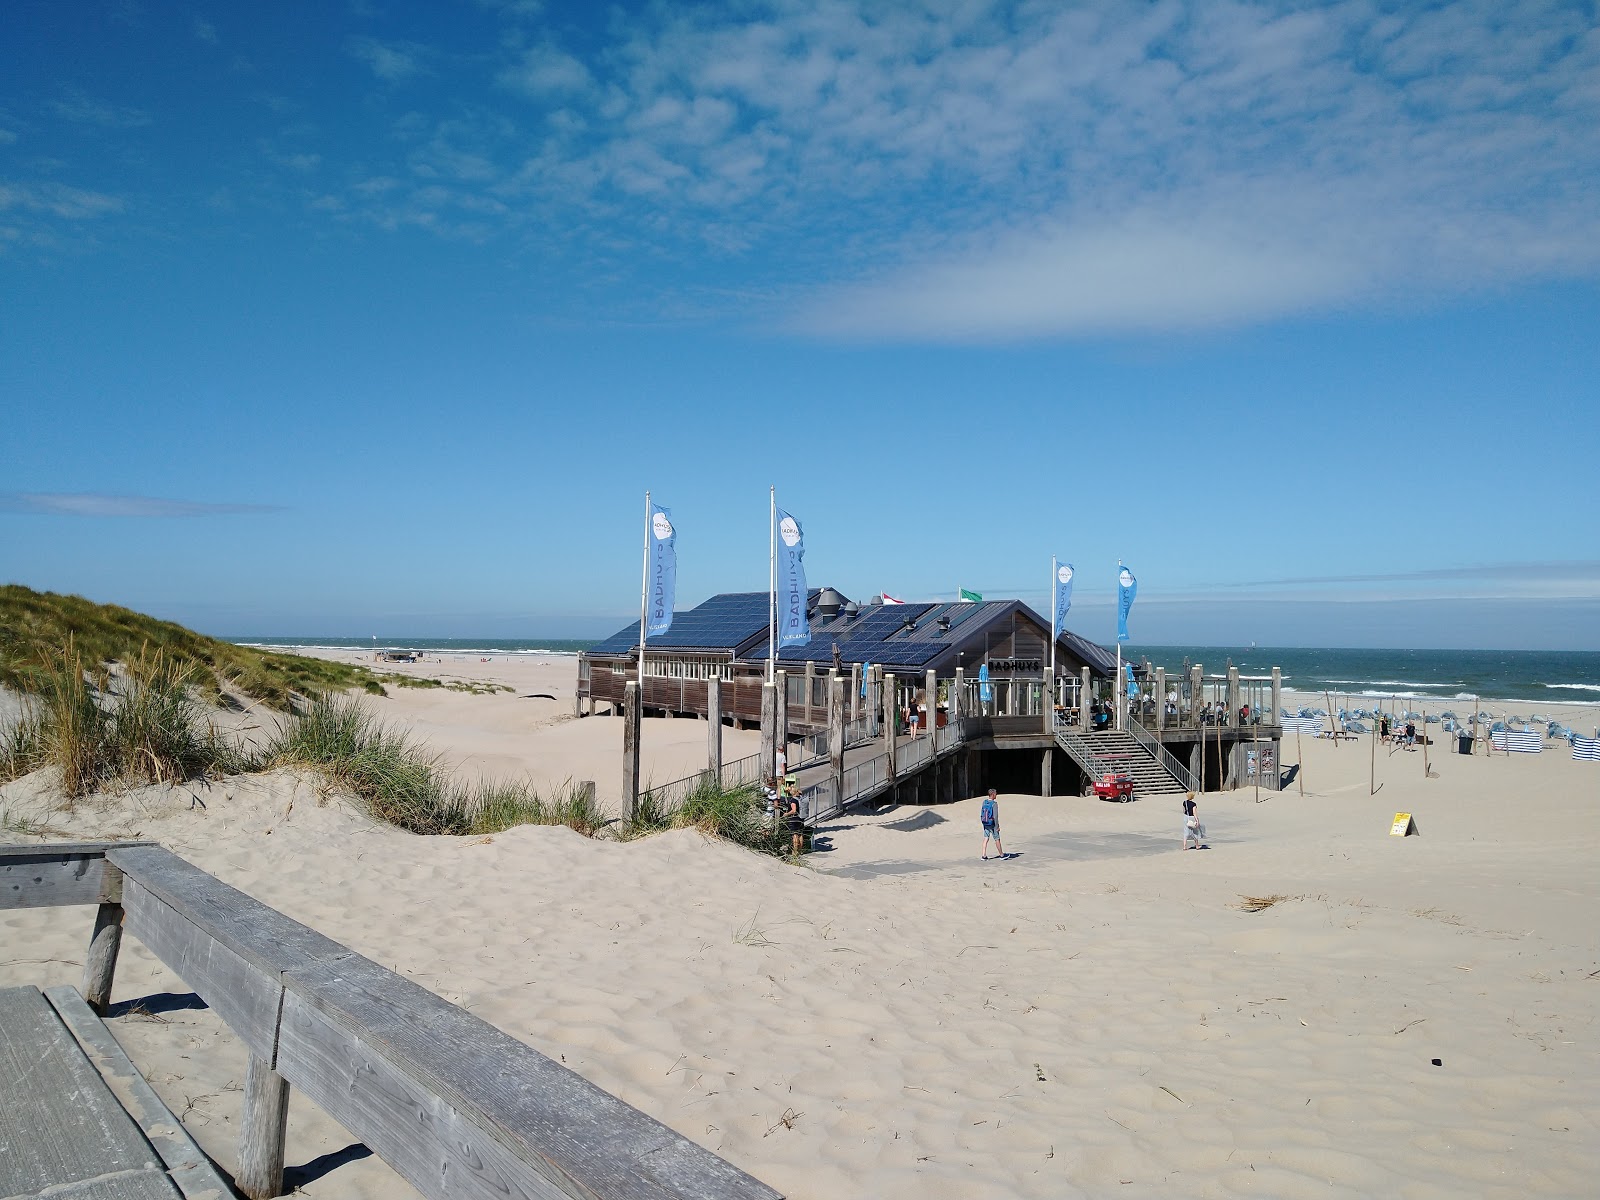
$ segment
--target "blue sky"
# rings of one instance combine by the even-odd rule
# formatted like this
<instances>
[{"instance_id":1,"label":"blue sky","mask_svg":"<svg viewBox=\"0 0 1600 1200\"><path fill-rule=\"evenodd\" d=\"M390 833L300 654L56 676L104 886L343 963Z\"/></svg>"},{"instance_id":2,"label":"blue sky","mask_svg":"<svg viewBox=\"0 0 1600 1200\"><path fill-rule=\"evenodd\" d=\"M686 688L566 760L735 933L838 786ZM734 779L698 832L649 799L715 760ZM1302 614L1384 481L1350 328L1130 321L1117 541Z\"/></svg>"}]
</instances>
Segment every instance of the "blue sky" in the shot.
<instances>
[{"instance_id":1,"label":"blue sky","mask_svg":"<svg viewBox=\"0 0 1600 1200\"><path fill-rule=\"evenodd\" d=\"M930 600L966 587L1042 603L1052 553L1078 566L1077 628L1107 641L1117 558L1140 575L1134 638L1160 642L1600 648L1600 539L1595 520L1600 311L1600 15L1594 3L1428 5L743 3L733 5L20 3L9 6L0 62L0 577L147 609L219 634L584 636L609 632L636 610L643 490L672 507L680 532L680 603L766 584L767 486L805 523L811 582Z\"/></svg>"}]
</instances>

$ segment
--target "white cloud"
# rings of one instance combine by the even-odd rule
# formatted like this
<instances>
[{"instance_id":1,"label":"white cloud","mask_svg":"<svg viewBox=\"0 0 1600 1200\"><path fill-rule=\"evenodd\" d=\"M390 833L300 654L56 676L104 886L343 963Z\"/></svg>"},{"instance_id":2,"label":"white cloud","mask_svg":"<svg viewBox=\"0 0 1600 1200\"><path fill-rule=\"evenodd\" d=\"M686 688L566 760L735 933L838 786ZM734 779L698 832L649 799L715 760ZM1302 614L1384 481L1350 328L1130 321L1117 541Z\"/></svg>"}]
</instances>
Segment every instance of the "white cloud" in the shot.
<instances>
[{"instance_id":1,"label":"white cloud","mask_svg":"<svg viewBox=\"0 0 1600 1200\"><path fill-rule=\"evenodd\" d=\"M1600 272L1600 138L1600 22L1591 5L1561 0L1469 1L1382 13L1363 0L1292 11L1267 3L1032 4L755 0L732 8L653 6L614 17L582 61L554 39L531 46L509 32L494 81L532 101L496 125L491 103L413 119L403 163L368 163L362 175L414 175L453 189L445 203L413 202L410 219L445 230L444 213L489 194L502 207L482 220L590 247L599 258L633 250L637 261L717 262L732 296L789 289L769 315L780 325L829 336L1000 339L1231 325L1307 312ZM454 127L475 110L471 137Z\"/></svg>"},{"instance_id":2,"label":"white cloud","mask_svg":"<svg viewBox=\"0 0 1600 1200\"><path fill-rule=\"evenodd\" d=\"M277 506L215 503L93 493L34 493L0 492L0 513L90 517L120 517L159 518L258 513L281 511Z\"/></svg>"},{"instance_id":3,"label":"white cloud","mask_svg":"<svg viewBox=\"0 0 1600 1200\"><path fill-rule=\"evenodd\" d=\"M552 46L544 45L524 50L516 63L499 73L498 79L504 85L536 97L585 90L592 82L589 69L578 59Z\"/></svg>"},{"instance_id":4,"label":"white cloud","mask_svg":"<svg viewBox=\"0 0 1600 1200\"><path fill-rule=\"evenodd\" d=\"M141 127L149 124L151 119L147 112L135 108L104 103L75 88L68 88L57 98L46 103L46 108L57 117L75 123L93 125L108 129L123 130Z\"/></svg>"},{"instance_id":5,"label":"white cloud","mask_svg":"<svg viewBox=\"0 0 1600 1200\"><path fill-rule=\"evenodd\" d=\"M350 48L352 54L367 65L377 77L391 83L397 83L413 77L422 71L421 53L418 47L385 43L369 36L351 39Z\"/></svg>"},{"instance_id":6,"label":"white cloud","mask_svg":"<svg viewBox=\"0 0 1600 1200\"><path fill-rule=\"evenodd\" d=\"M14 208L71 220L94 218L122 211L124 204L121 198L101 193L54 183L0 183L0 213Z\"/></svg>"}]
</instances>

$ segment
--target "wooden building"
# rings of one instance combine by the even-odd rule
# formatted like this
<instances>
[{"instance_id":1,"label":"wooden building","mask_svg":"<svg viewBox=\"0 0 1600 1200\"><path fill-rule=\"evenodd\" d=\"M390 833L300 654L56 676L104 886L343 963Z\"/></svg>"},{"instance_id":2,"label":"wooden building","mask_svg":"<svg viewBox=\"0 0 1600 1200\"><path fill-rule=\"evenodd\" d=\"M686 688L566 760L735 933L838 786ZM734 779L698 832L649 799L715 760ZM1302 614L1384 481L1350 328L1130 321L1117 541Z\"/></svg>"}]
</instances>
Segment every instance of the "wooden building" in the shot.
<instances>
[{"instance_id":1,"label":"wooden building","mask_svg":"<svg viewBox=\"0 0 1600 1200\"><path fill-rule=\"evenodd\" d=\"M1019 600L858 606L830 587L809 593L810 644L781 649L776 666L784 674L787 721L793 729L821 729L826 721L826 678L835 667L851 680L851 696L860 695L864 679L881 679L887 672L902 680L908 698L928 703L926 689L931 678L939 695L959 675L970 681L985 667L992 691L1002 697L1029 695L1037 707L1050 666L1050 624ZM723 593L675 615L669 632L648 640L641 703L645 712L704 717L708 710L706 680L722 679L721 712L737 726L760 725L761 686L767 675L769 600L767 592ZM580 655L576 712L587 716L603 704L618 710L627 682L638 678L638 624L633 624ZM1116 665L1110 652L1080 636L1064 630L1056 641L1056 667L1059 680L1110 679Z\"/></svg>"}]
</instances>

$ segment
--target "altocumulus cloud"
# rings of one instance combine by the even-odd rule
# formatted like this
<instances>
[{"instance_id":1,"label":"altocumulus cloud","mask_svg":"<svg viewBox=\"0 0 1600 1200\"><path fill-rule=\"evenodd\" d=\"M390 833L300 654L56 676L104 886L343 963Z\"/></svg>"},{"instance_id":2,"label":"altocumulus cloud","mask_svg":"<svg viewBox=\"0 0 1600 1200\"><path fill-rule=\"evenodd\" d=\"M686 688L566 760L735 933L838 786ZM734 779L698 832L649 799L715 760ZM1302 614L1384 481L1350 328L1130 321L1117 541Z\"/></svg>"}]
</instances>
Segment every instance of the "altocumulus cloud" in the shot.
<instances>
[{"instance_id":1,"label":"altocumulus cloud","mask_svg":"<svg viewBox=\"0 0 1600 1200\"><path fill-rule=\"evenodd\" d=\"M163 518L266 513L284 511L279 506L201 502L150 497L83 493L0 493L0 513L89 517Z\"/></svg>"},{"instance_id":2,"label":"altocumulus cloud","mask_svg":"<svg viewBox=\"0 0 1600 1200\"><path fill-rule=\"evenodd\" d=\"M556 89L536 150L494 184L513 215L564 204L604 219L647 207L657 243L678 239L745 269L751 286L791 286L771 317L792 330L827 336L994 340L1105 331L1179 329L1254 322L1305 311L1451 293L1531 279L1594 276L1600 269L1600 210L1582 183L1600 173L1600 19L1591 3L1533 0L1513 6L1482 0L1387 11L1350 2L1296 10L1277 4L895 4L769 0L742 6L649 9L611 27L608 41L581 63L553 43L523 53L500 77L536 100Z\"/></svg>"}]
</instances>

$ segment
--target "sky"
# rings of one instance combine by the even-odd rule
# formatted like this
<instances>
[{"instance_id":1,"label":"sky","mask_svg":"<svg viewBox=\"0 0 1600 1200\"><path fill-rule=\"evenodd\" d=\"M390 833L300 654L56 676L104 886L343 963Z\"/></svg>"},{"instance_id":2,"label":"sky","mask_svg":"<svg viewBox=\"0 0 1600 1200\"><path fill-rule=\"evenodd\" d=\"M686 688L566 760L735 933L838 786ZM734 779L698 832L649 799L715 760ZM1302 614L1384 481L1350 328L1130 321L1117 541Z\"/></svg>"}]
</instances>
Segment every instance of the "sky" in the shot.
<instances>
[{"instance_id":1,"label":"sky","mask_svg":"<svg viewBox=\"0 0 1600 1200\"><path fill-rule=\"evenodd\" d=\"M1118 560L1139 576L1134 643L1600 649L1600 535L1595 514L1600 353L1600 8L1594 3L842 3L835 0L609 5L501 1L230 4L11 0L0 53L0 579L143 609L219 635L602 637L636 614L645 490L671 509L678 529L679 605L768 583L768 486L804 526L808 576L854 597L953 598L960 586L1045 608L1052 554L1077 568L1073 628L1109 642Z\"/></svg>"}]
</instances>

